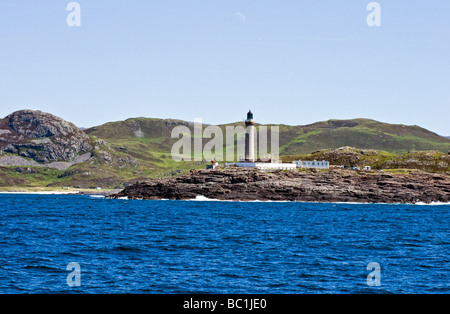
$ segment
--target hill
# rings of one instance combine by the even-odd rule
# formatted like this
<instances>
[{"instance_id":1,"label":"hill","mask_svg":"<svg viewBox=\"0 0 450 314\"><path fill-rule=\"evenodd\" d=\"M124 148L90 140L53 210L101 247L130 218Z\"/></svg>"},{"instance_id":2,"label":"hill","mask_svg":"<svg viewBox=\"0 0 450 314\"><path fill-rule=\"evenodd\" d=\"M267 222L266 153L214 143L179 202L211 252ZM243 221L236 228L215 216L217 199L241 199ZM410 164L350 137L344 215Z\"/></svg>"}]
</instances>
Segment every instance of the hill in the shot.
<instances>
[{"instance_id":1,"label":"hill","mask_svg":"<svg viewBox=\"0 0 450 314\"><path fill-rule=\"evenodd\" d=\"M53 115L39 111L21 110L9 115L0 121L0 186L20 186L37 187L67 186L95 187L96 185L115 186L123 182L123 176L118 173L125 168L127 173L137 166L136 160L126 154L115 153L110 147L108 143L100 139L89 136L73 124Z\"/></svg>"},{"instance_id":2,"label":"hill","mask_svg":"<svg viewBox=\"0 0 450 314\"><path fill-rule=\"evenodd\" d=\"M21 110L0 120L0 186L45 186L52 187L73 186L83 188L93 188L97 187L120 188L126 185L152 178L178 176L188 173L192 169L204 168L206 162L175 162L171 156L172 145L179 139L171 139L172 129L177 126L185 126L193 133L193 123L180 120L168 119L136 118L113 122L83 130L60 118L39 111ZM322 158L341 164L348 152L337 153L338 157L334 158L332 153L327 155L324 150L332 151L344 146L352 146L361 152L353 154L364 156L360 161L378 167L393 168L402 167L432 171L448 171L448 161L444 158L440 164L440 158L450 151L450 140L417 126L393 125L365 119L353 120L331 120L303 126L278 125L280 129L280 155L287 161L294 158ZM242 121L218 126L224 130L228 126L243 125ZM378 153L366 156L363 150L377 151ZM426 157L415 158L412 154L422 154ZM418 153L418 151L435 151L432 153ZM433 162L426 158L434 158Z\"/></svg>"},{"instance_id":3,"label":"hill","mask_svg":"<svg viewBox=\"0 0 450 314\"><path fill-rule=\"evenodd\" d=\"M319 150L349 146L364 149L372 149L381 150L393 153L402 154L414 151L435 150L447 153L450 149L450 140L417 126L394 125L367 119L356 119L352 120L332 120L301 126L276 125L280 128L280 156L300 154L308 154ZM86 133L107 140L113 147L126 149L134 158L157 162L163 167L169 163L166 159L170 153L172 145L178 140L170 138L171 131L175 126L182 125L188 127L193 135L193 123L179 120L167 120L144 118L137 118L124 121L114 122L88 129ZM243 125L242 121L219 126L225 134L225 127Z\"/></svg>"},{"instance_id":4,"label":"hill","mask_svg":"<svg viewBox=\"0 0 450 314\"><path fill-rule=\"evenodd\" d=\"M23 158L23 162L27 161L31 164L37 163L64 162L73 162L77 156L87 153L90 154L94 147L91 139L82 131L72 124L58 117L40 111L22 110L13 113L0 121L0 154L12 154L20 157L14 158L18 161Z\"/></svg>"},{"instance_id":5,"label":"hill","mask_svg":"<svg viewBox=\"0 0 450 314\"><path fill-rule=\"evenodd\" d=\"M187 172L194 167L204 167L203 163L177 163L170 157L171 145L166 139L170 137L171 127L187 123L181 121L149 119L131 119L127 121L106 124L97 131L95 127L85 131L62 119L41 111L20 110L0 120L0 186L7 187L13 186L40 187L61 187L94 188L98 187L111 188L120 188L137 180L145 180L152 177L172 176Z\"/></svg>"},{"instance_id":6,"label":"hill","mask_svg":"<svg viewBox=\"0 0 450 314\"><path fill-rule=\"evenodd\" d=\"M281 155L305 154L324 149L348 146L364 149L370 149L381 150L393 153L402 154L414 151L433 150L441 151L447 153L450 148L450 141L445 138L418 126L409 126L393 124L389 124L367 119L354 119L352 120L332 120L320 122L304 126L281 126L280 134Z\"/></svg>"},{"instance_id":7,"label":"hill","mask_svg":"<svg viewBox=\"0 0 450 314\"><path fill-rule=\"evenodd\" d=\"M356 167L362 168L369 165L373 169L411 169L420 170L428 172L450 172L450 154L445 154L438 151L421 151L404 154L396 154L383 151L368 149L359 149L351 147L343 147L336 149L326 149L309 154L288 156L283 157L285 162L289 162L295 160L329 160L331 165L340 165L351 168Z\"/></svg>"}]
</instances>

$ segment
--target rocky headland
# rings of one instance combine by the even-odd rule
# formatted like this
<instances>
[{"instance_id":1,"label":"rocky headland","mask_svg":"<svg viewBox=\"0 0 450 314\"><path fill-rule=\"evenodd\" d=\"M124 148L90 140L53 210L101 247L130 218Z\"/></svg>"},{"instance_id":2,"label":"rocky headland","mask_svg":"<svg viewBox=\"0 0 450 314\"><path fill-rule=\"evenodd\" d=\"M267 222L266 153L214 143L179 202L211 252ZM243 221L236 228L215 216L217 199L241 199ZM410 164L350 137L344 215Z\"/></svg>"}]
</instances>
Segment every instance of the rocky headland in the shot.
<instances>
[{"instance_id":1,"label":"rocky headland","mask_svg":"<svg viewBox=\"0 0 450 314\"><path fill-rule=\"evenodd\" d=\"M83 162L89 159L94 148L94 143L85 133L73 124L53 115L39 111L25 110L21 110L13 113L0 121L0 166L45 166L60 169L66 169L75 164Z\"/></svg>"},{"instance_id":2,"label":"rocky headland","mask_svg":"<svg viewBox=\"0 0 450 314\"><path fill-rule=\"evenodd\" d=\"M194 170L184 177L156 179L137 183L112 196L112 198L147 199L189 200L201 196L211 199L234 201L285 201L308 202L342 202L385 203L450 202L450 176L446 174L437 174L415 171L394 174L377 171L355 171L339 169L331 169L327 171L287 171L265 172L254 169L246 169L231 167L213 170Z\"/></svg>"}]
</instances>

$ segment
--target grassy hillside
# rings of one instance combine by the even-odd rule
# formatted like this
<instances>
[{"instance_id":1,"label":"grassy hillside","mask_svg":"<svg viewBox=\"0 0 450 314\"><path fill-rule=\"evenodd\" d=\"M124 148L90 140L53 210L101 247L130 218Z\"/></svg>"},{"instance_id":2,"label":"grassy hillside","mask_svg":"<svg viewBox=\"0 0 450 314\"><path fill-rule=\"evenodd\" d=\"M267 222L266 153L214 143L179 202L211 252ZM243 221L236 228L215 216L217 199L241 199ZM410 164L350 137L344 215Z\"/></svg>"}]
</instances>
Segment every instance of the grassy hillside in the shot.
<instances>
[{"instance_id":1,"label":"grassy hillside","mask_svg":"<svg viewBox=\"0 0 450 314\"><path fill-rule=\"evenodd\" d=\"M171 139L171 133L174 127L181 126L187 127L193 135L193 124L185 121L142 118L135 118L124 121L112 122L85 130L95 145L90 161L73 166L66 170L49 169L40 167L0 167L0 186L58 187L71 186L82 188L120 188L127 184L151 178L182 175L194 168L204 168L207 162L175 162L171 155L172 145L179 139ZM331 120L303 126L278 125L280 132L280 154L286 162L296 159L324 159L336 164L355 166L370 165L374 168L403 168L420 169L428 171L448 171L448 153L450 149L450 140L417 126L392 125L365 119ZM227 126L243 125L243 121L219 126L225 132ZM354 148L336 153L336 148L350 146ZM207 143L210 139L204 139L203 144Z\"/></svg>"},{"instance_id":2,"label":"grassy hillside","mask_svg":"<svg viewBox=\"0 0 450 314\"><path fill-rule=\"evenodd\" d=\"M423 151L404 154L398 154L369 149L358 149L350 147L344 147L337 149L327 149L308 154L288 156L283 157L285 162L289 162L295 160L325 160L330 161L331 165L340 165L348 167L359 167L370 166L374 169L413 169L431 172L450 172L450 154L445 154L438 151Z\"/></svg>"},{"instance_id":3,"label":"grassy hillside","mask_svg":"<svg viewBox=\"0 0 450 314\"><path fill-rule=\"evenodd\" d=\"M388 124L366 119L356 119L352 120L332 120L320 122L305 126L285 126L281 131L281 155L306 154L323 149L349 146L364 149L373 149L402 154L414 151L435 150L447 153L450 149L450 141L447 139L427 130L417 126L409 126Z\"/></svg>"},{"instance_id":4,"label":"grassy hillside","mask_svg":"<svg viewBox=\"0 0 450 314\"><path fill-rule=\"evenodd\" d=\"M179 139L171 139L171 133L174 127L181 126L185 126L193 131L193 126L191 123L179 120L167 120L144 118L135 118L123 121L107 123L107 124L85 130L86 133L92 137L104 140L108 143L113 154L121 154L129 156L137 160L138 166L135 172L143 176L165 176L174 173L181 173L187 171L193 167L198 166L198 163L190 162L176 162L172 159L171 154L172 145Z\"/></svg>"},{"instance_id":5,"label":"grassy hillside","mask_svg":"<svg viewBox=\"0 0 450 314\"><path fill-rule=\"evenodd\" d=\"M276 125L280 128L280 156L308 154L325 149L331 149L348 146L354 147L358 149L371 149L384 151L389 153L402 154L417 151L435 150L446 153L450 151L450 140L420 127L388 124L366 119L356 119L352 120L332 120L301 126ZM118 122L113 122L86 130L87 134L106 140L114 151L118 153L125 153L134 158L153 173L164 171L164 169L179 169L188 166L175 162L171 157L172 145L179 139L171 139L172 129L177 126L187 126L193 135L193 124L185 121L177 120L167 120L143 118L136 118ZM224 135L227 126L243 125L242 121L218 126L222 129ZM203 144L207 143L210 139L204 139ZM268 136L270 142L270 130Z\"/></svg>"}]
</instances>

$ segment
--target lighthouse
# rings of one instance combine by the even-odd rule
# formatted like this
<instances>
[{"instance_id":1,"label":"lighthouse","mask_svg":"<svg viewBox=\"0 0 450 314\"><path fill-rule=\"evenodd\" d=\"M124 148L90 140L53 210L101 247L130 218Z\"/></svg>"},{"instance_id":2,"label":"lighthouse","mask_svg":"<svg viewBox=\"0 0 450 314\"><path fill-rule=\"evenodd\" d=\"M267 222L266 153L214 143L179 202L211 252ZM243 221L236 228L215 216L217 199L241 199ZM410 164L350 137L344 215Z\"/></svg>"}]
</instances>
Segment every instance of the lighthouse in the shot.
<instances>
[{"instance_id":1,"label":"lighthouse","mask_svg":"<svg viewBox=\"0 0 450 314\"><path fill-rule=\"evenodd\" d=\"M253 118L253 114L250 109L247 115L247 119L245 122L246 129L245 138L245 161L248 162L255 162L255 122Z\"/></svg>"},{"instance_id":2,"label":"lighthouse","mask_svg":"<svg viewBox=\"0 0 450 314\"><path fill-rule=\"evenodd\" d=\"M256 129L252 111L248 111L247 118L245 121L246 130L245 133L245 159L241 159L239 162L226 164L227 167L233 165L240 168L252 168L264 171L283 170L295 170L298 166L294 163L282 163L280 159L274 160L275 159L263 160L258 159L255 152L256 142ZM273 140L273 133L272 138Z\"/></svg>"}]
</instances>

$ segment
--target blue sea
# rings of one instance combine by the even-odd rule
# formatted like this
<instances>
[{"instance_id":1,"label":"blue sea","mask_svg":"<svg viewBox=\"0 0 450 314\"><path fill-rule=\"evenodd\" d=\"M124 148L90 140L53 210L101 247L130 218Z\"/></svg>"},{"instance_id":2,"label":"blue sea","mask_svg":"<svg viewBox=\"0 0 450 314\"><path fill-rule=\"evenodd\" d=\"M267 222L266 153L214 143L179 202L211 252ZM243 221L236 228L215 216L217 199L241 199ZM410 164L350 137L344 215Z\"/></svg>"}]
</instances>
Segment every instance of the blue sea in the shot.
<instances>
[{"instance_id":1,"label":"blue sea","mask_svg":"<svg viewBox=\"0 0 450 314\"><path fill-rule=\"evenodd\" d=\"M169 201L111 200L99 197L75 195L22 195L2 194L0 200L0 293L58 293L116 294L125 293L148 294L277 294L442 293L450 293L450 205L406 205L257 202ZM66 268L71 262L79 265L79 286L69 287L67 279L72 272ZM372 262L380 266L377 274L378 286L369 285L368 277L375 268L366 268Z\"/></svg>"}]
</instances>

